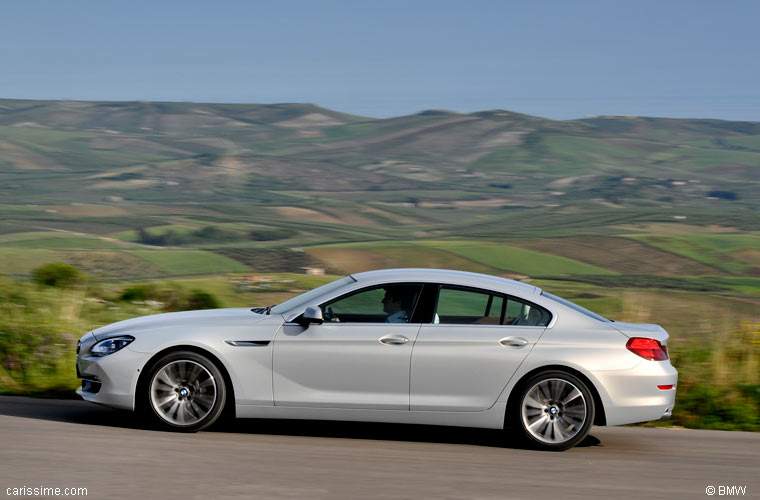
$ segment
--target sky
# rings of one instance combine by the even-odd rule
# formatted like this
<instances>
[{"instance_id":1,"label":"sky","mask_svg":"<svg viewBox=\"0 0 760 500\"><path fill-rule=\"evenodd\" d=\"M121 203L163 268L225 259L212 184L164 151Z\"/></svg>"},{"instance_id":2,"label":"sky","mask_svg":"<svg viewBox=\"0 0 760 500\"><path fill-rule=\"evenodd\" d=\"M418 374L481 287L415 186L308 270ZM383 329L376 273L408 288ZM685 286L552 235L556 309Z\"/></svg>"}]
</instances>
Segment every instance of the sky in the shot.
<instances>
[{"instance_id":1,"label":"sky","mask_svg":"<svg viewBox=\"0 0 760 500\"><path fill-rule=\"evenodd\" d=\"M216 1L0 0L0 98L174 101L249 103L305 102L348 113L379 118L412 114L428 109L445 109L462 112L502 109L555 119L571 119L594 115L632 115L760 121L760 0L662 0L464 1L328 0Z\"/></svg>"}]
</instances>

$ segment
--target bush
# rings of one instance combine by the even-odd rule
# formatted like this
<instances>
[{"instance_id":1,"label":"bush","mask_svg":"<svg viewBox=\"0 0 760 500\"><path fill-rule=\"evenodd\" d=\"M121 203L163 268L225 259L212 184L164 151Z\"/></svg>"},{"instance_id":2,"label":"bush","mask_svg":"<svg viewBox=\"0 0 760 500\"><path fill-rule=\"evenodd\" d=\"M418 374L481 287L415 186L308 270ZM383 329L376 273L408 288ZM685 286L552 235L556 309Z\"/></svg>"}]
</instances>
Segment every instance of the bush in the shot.
<instances>
[{"instance_id":1,"label":"bush","mask_svg":"<svg viewBox=\"0 0 760 500\"><path fill-rule=\"evenodd\" d=\"M37 283L41 285L64 288L75 286L85 280L85 275L79 269L74 266L63 263L49 263L38 268L33 271L33 280Z\"/></svg>"},{"instance_id":2,"label":"bush","mask_svg":"<svg viewBox=\"0 0 760 500\"><path fill-rule=\"evenodd\" d=\"M214 226L207 226L184 234L172 229L165 230L159 234L155 234L149 231L145 228L138 229L138 242L148 245L157 246L175 246L213 242L214 243L238 241L245 238L244 234L239 232L222 229Z\"/></svg>"},{"instance_id":3,"label":"bush","mask_svg":"<svg viewBox=\"0 0 760 500\"><path fill-rule=\"evenodd\" d=\"M154 301L159 303L163 310L167 312L203 309L211 309L220 307L220 301L212 294L199 289L195 289L189 292L178 285L174 284L160 286L151 282L150 284L142 284L132 285L123 290L119 297L121 301L135 302Z\"/></svg>"},{"instance_id":4,"label":"bush","mask_svg":"<svg viewBox=\"0 0 760 500\"><path fill-rule=\"evenodd\" d=\"M252 240L259 241L270 241L284 239L292 236L294 233L293 231L284 229L276 228L272 228L270 229L257 229L250 232L249 235Z\"/></svg>"},{"instance_id":5,"label":"bush","mask_svg":"<svg viewBox=\"0 0 760 500\"><path fill-rule=\"evenodd\" d=\"M209 293L198 289L191 291L187 301L188 309L192 310L199 309L210 309L219 308L220 306L219 302L216 297Z\"/></svg>"},{"instance_id":6,"label":"bush","mask_svg":"<svg viewBox=\"0 0 760 500\"><path fill-rule=\"evenodd\" d=\"M155 284L140 284L138 285L134 285L124 289L119 297L119 300L126 301L139 301L152 300L161 301L161 292Z\"/></svg>"}]
</instances>

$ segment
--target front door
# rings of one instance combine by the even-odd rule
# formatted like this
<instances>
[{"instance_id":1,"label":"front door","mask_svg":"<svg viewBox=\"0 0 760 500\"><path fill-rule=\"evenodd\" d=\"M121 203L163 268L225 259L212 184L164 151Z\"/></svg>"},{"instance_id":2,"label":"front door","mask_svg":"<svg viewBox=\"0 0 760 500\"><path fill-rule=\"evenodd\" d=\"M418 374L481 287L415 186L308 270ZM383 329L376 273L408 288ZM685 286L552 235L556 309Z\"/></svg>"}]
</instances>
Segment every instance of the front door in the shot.
<instances>
[{"instance_id":1,"label":"front door","mask_svg":"<svg viewBox=\"0 0 760 500\"><path fill-rule=\"evenodd\" d=\"M273 351L273 377L275 405L367 409L409 409L409 376L412 348L422 324L410 322L421 288L420 284L397 284L366 288L343 296L320 305L325 321L322 325L313 324L306 328L295 324L286 324L276 336Z\"/></svg>"}]
</instances>

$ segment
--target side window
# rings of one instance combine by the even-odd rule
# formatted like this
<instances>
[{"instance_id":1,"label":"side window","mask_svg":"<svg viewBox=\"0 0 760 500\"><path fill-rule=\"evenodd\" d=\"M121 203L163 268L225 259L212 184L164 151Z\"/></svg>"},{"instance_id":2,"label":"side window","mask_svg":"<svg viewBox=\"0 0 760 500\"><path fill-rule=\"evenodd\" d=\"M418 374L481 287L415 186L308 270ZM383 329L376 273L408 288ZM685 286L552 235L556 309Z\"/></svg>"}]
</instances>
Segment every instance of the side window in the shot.
<instances>
[{"instance_id":1,"label":"side window","mask_svg":"<svg viewBox=\"0 0 760 500\"><path fill-rule=\"evenodd\" d=\"M468 290L442 286L439 291L434 322L446 324L487 324L498 325L502 323L504 304L504 298L500 295L492 294L484 291Z\"/></svg>"},{"instance_id":2,"label":"side window","mask_svg":"<svg viewBox=\"0 0 760 500\"><path fill-rule=\"evenodd\" d=\"M552 318L551 313L540 307L535 305L512 297L508 297L505 316L503 324L508 325L531 326L547 326Z\"/></svg>"},{"instance_id":3,"label":"side window","mask_svg":"<svg viewBox=\"0 0 760 500\"><path fill-rule=\"evenodd\" d=\"M323 316L326 322L401 323L408 323L412 316L422 288L422 284L390 284L360 290L334 299L321 305Z\"/></svg>"},{"instance_id":4,"label":"side window","mask_svg":"<svg viewBox=\"0 0 760 500\"><path fill-rule=\"evenodd\" d=\"M439 290L433 322L444 324L516 325L527 326L547 326L551 319L551 314L542 308L516 298L480 290L442 286Z\"/></svg>"}]
</instances>

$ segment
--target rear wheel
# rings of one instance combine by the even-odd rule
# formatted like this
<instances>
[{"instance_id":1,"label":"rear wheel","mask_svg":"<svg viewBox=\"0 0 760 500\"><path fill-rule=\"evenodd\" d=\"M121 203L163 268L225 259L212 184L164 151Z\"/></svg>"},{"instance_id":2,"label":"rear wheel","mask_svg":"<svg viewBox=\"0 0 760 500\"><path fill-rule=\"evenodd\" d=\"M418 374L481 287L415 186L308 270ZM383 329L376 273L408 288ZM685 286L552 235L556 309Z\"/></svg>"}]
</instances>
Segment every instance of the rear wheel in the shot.
<instances>
[{"instance_id":1,"label":"rear wheel","mask_svg":"<svg viewBox=\"0 0 760 500\"><path fill-rule=\"evenodd\" d=\"M157 361L150 370L147 384L145 388L146 406L153 419L164 426L174 430L194 432L212 425L222 414L226 400L226 388L224 379L219 369L206 357L191 351L171 353Z\"/></svg>"},{"instance_id":2,"label":"rear wheel","mask_svg":"<svg viewBox=\"0 0 760 500\"><path fill-rule=\"evenodd\" d=\"M523 384L517 405L512 408L513 427L522 431L522 436L531 446L546 450L561 451L573 447L586 437L594 420L594 399L589 389L578 377L562 371L547 371L536 375Z\"/></svg>"}]
</instances>

